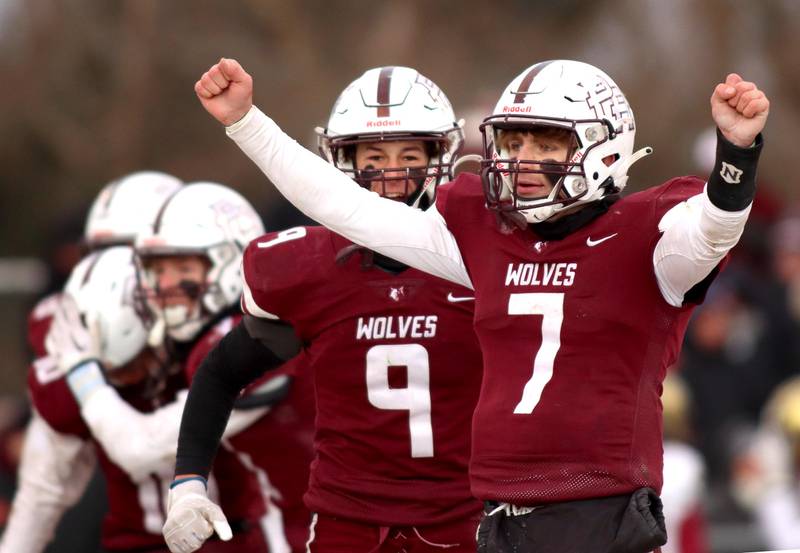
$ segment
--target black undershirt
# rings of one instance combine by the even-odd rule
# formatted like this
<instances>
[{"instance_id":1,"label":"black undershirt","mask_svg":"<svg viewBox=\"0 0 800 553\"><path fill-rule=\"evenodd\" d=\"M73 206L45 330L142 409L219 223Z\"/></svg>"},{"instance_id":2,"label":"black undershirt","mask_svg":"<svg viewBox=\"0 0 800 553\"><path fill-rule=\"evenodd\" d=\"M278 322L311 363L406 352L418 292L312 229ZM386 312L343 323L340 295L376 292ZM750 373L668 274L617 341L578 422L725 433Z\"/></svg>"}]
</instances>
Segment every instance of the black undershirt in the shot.
<instances>
[{"instance_id":1,"label":"black undershirt","mask_svg":"<svg viewBox=\"0 0 800 553\"><path fill-rule=\"evenodd\" d=\"M236 400L243 389L267 371L278 367L297 353L301 345L290 326L278 321L272 321L245 316L243 320L216 345L201 364L192 382L181 422L175 474L198 474L207 478L228 420Z\"/></svg>"}]
</instances>

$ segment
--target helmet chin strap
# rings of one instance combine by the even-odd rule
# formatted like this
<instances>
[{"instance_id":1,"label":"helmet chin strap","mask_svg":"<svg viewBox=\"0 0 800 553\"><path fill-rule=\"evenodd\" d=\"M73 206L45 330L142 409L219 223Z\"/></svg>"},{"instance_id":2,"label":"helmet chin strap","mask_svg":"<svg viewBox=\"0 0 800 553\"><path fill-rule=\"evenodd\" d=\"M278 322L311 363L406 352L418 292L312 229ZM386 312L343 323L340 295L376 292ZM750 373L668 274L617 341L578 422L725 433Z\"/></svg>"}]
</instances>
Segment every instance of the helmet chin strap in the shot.
<instances>
[{"instance_id":1,"label":"helmet chin strap","mask_svg":"<svg viewBox=\"0 0 800 553\"><path fill-rule=\"evenodd\" d=\"M166 323L162 317L156 317L155 321L148 334L148 345L152 348L156 348L163 345L166 334Z\"/></svg>"},{"instance_id":2,"label":"helmet chin strap","mask_svg":"<svg viewBox=\"0 0 800 553\"><path fill-rule=\"evenodd\" d=\"M418 190L413 193L417 195L415 200L409 205L414 208L420 209L420 203L423 197L432 184L435 182L435 178L430 177L425 179L422 184L418 183Z\"/></svg>"}]
</instances>

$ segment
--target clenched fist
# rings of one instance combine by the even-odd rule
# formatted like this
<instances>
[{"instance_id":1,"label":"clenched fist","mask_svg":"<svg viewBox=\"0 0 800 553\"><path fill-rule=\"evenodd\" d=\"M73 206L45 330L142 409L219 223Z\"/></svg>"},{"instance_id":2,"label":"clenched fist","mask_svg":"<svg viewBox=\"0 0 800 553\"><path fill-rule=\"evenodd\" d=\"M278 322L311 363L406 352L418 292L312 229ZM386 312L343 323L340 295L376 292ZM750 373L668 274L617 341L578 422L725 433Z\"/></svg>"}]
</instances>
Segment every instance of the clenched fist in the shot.
<instances>
[{"instance_id":1,"label":"clenched fist","mask_svg":"<svg viewBox=\"0 0 800 553\"><path fill-rule=\"evenodd\" d=\"M740 147L749 147L765 126L769 110L769 101L763 91L759 90L753 82L745 81L738 74L732 73L727 76L725 83L717 84L710 99L712 115L714 122L728 141Z\"/></svg>"},{"instance_id":2,"label":"clenched fist","mask_svg":"<svg viewBox=\"0 0 800 553\"><path fill-rule=\"evenodd\" d=\"M226 126L233 124L242 118L250 109L252 105L252 78L235 59L221 58L219 62L210 67L195 84L194 89L202 105L213 117Z\"/></svg>"}]
</instances>

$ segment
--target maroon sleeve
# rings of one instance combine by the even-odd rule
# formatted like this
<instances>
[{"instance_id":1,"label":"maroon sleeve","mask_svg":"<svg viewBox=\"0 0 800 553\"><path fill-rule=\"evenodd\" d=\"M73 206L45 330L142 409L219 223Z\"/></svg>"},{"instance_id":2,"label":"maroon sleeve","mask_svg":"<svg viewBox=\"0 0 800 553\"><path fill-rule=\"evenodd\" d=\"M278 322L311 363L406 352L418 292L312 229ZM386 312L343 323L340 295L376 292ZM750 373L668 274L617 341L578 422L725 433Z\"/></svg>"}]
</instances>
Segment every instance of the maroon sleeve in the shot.
<instances>
[{"instance_id":1,"label":"maroon sleeve","mask_svg":"<svg viewBox=\"0 0 800 553\"><path fill-rule=\"evenodd\" d=\"M51 427L58 432L77 436L84 439L89 439L92 434L81 418L80 409L63 377L53 378L55 363L50 357L40 357L31 364L28 376L28 389L31 401L37 411L47 423Z\"/></svg>"},{"instance_id":2,"label":"maroon sleeve","mask_svg":"<svg viewBox=\"0 0 800 553\"><path fill-rule=\"evenodd\" d=\"M323 262L321 257L326 245L330 249L329 233L323 229L312 227L296 227L284 231L269 233L251 242L245 251L243 261L244 292L242 302L244 312L259 317L276 318L292 323L292 315L297 306L301 304L309 289L309 284L316 281L319 267Z\"/></svg>"},{"instance_id":3,"label":"maroon sleeve","mask_svg":"<svg viewBox=\"0 0 800 553\"><path fill-rule=\"evenodd\" d=\"M38 302L28 315L27 324L27 334L28 344L35 358L43 357L47 354L44 345L46 336L60 299L62 293L55 293L47 296Z\"/></svg>"},{"instance_id":4,"label":"maroon sleeve","mask_svg":"<svg viewBox=\"0 0 800 553\"><path fill-rule=\"evenodd\" d=\"M188 357L185 366L185 371L187 382L191 382L195 375L201 363L212 349L218 344L220 340L238 324L242 318L241 315L233 315L223 319L211 328L197 340Z\"/></svg>"}]
</instances>

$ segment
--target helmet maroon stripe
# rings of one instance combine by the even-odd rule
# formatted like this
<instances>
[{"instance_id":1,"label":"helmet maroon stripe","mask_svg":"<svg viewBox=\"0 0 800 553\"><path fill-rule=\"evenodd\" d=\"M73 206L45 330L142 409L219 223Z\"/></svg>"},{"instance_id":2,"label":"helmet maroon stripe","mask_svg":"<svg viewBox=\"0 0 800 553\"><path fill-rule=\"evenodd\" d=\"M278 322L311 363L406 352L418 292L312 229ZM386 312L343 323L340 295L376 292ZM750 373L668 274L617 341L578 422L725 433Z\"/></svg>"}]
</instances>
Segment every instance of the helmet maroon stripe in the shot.
<instances>
[{"instance_id":1,"label":"helmet maroon stripe","mask_svg":"<svg viewBox=\"0 0 800 553\"><path fill-rule=\"evenodd\" d=\"M183 188L178 188L166 199L160 208L154 221L153 226L153 233L158 235L162 223L162 219L168 205L172 200Z\"/></svg>"},{"instance_id":2,"label":"helmet maroon stripe","mask_svg":"<svg viewBox=\"0 0 800 553\"><path fill-rule=\"evenodd\" d=\"M390 113L390 98L391 78L394 68L395 67L383 67L379 76L377 94L377 102L379 105L377 109L377 117L389 117Z\"/></svg>"},{"instance_id":3,"label":"helmet maroon stripe","mask_svg":"<svg viewBox=\"0 0 800 553\"><path fill-rule=\"evenodd\" d=\"M89 266L86 271L81 282L81 287L87 285L91 277L91 275L103 254L103 252L99 252L94 255L94 258L90 262Z\"/></svg>"},{"instance_id":4,"label":"helmet maroon stripe","mask_svg":"<svg viewBox=\"0 0 800 553\"><path fill-rule=\"evenodd\" d=\"M526 95L534 78L547 66L552 63L552 61L538 63L530 69L521 82L515 96L514 103L523 103Z\"/></svg>"},{"instance_id":5,"label":"helmet maroon stripe","mask_svg":"<svg viewBox=\"0 0 800 553\"><path fill-rule=\"evenodd\" d=\"M118 190L123 179L118 179L112 183L109 187L108 194L103 206L104 209L108 210L113 198L115 194Z\"/></svg>"}]
</instances>

